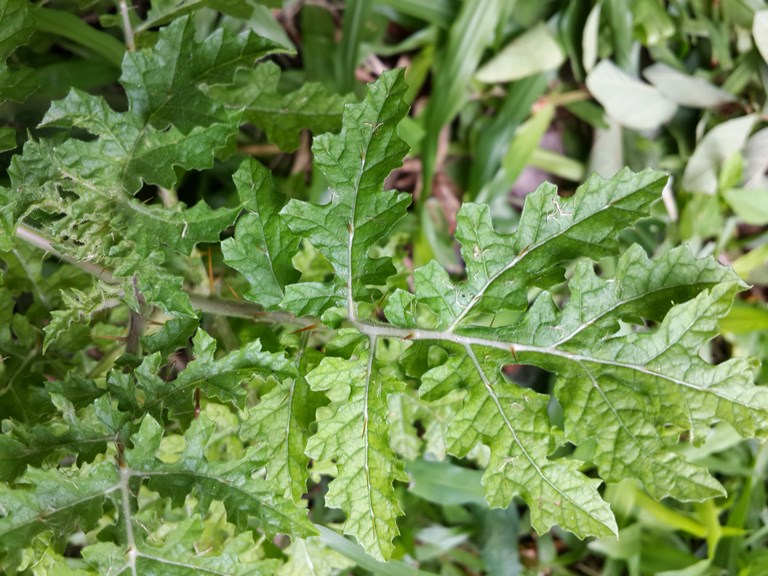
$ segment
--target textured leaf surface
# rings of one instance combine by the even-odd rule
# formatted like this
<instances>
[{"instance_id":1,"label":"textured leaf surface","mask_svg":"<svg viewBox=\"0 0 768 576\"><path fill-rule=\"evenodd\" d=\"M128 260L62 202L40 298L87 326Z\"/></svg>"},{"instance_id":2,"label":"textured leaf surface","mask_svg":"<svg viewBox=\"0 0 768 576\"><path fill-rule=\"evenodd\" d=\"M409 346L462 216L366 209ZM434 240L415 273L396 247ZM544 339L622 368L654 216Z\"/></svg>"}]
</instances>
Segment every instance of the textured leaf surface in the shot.
<instances>
[{"instance_id":1,"label":"textured leaf surface","mask_svg":"<svg viewBox=\"0 0 768 576\"><path fill-rule=\"evenodd\" d=\"M135 553L135 562L131 567L126 564L126 551L112 543L98 543L87 547L83 552L83 556L88 565L92 566L101 574L123 574L134 573L138 576L194 576L198 575L229 576L268 576L274 573L277 562L273 560L252 559L248 553L254 544L249 532L230 539L217 552L202 551L196 546L202 537L204 528L199 518L187 520L174 527L163 539L160 544L143 542Z\"/></svg>"},{"instance_id":2,"label":"textured leaf surface","mask_svg":"<svg viewBox=\"0 0 768 576\"><path fill-rule=\"evenodd\" d=\"M284 381L263 397L257 406L251 409L241 428L241 437L246 440L253 440L264 446L267 475L267 480L273 485L283 488L286 496L297 502L307 490L308 470L308 459L304 451L309 434L308 427L313 420L312 407L309 397L308 383L302 378Z\"/></svg>"},{"instance_id":3,"label":"textured leaf surface","mask_svg":"<svg viewBox=\"0 0 768 576\"><path fill-rule=\"evenodd\" d=\"M463 351L459 350L446 364L427 373L422 379L424 390L447 389L466 386L468 390L462 407L453 417L448 427L448 449L452 453L463 458L479 443L487 443L491 449L491 459L483 477L486 498L493 507L506 507L514 496L520 495L530 504L531 521L536 531L543 532L553 525L566 526L579 537L616 533L618 529L609 506L598 494L599 480L590 479L578 470L579 463L569 459L549 460L549 456L560 442L549 421L547 410L548 398L504 381L500 370L507 357L503 353L482 351L481 361L472 346L468 345Z\"/></svg>"},{"instance_id":4,"label":"textured leaf surface","mask_svg":"<svg viewBox=\"0 0 768 576\"><path fill-rule=\"evenodd\" d=\"M19 424L0 437L0 480L7 482L14 480L24 472L27 466L38 466L55 456L61 458L77 453L79 461L91 461L98 454L104 451L107 443L113 438L120 428L123 420L112 407L109 396L103 396L96 399L92 407L78 415L72 403L67 398L56 392L50 392L50 398L57 411L50 420L32 427L25 427Z\"/></svg>"},{"instance_id":5,"label":"textured leaf surface","mask_svg":"<svg viewBox=\"0 0 768 576\"><path fill-rule=\"evenodd\" d=\"M517 230L513 235L499 234L493 228L488 205L465 204L457 217L456 233L467 268L467 281L454 286L446 271L434 262L415 271L416 303L425 305L435 313L436 325L424 327L453 330L473 313L496 313L504 309L521 310L528 305L527 293L530 286L549 287L563 279L559 266L562 262L584 255L596 259L615 253L617 249L616 233L645 214L650 204L657 199L667 177L651 170L636 174L625 170L608 182L594 175L581 186L572 198L560 198L554 186L545 184L528 196ZM405 305L413 305L411 298L402 293L388 306L387 313L391 320L407 316Z\"/></svg>"},{"instance_id":6,"label":"textured leaf surface","mask_svg":"<svg viewBox=\"0 0 768 576\"><path fill-rule=\"evenodd\" d=\"M220 358L215 358L216 341L200 328L192 341L195 359L171 382L166 382L158 376L161 360L160 354L149 355L135 372L141 400L139 407L146 410L170 409L175 416L189 419L194 411L196 388L205 397L241 406L248 394L241 384L259 375L294 376L296 372L295 366L282 355L263 351L259 341L255 340ZM115 385L127 389L130 385L117 383L128 379L123 376L115 375Z\"/></svg>"},{"instance_id":7,"label":"textured leaf surface","mask_svg":"<svg viewBox=\"0 0 768 576\"><path fill-rule=\"evenodd\" d=\"M64 532L78 525L86 530L95 525L102 514L105 498L119 489L118 472L113 464L102 463L96 466L68 474L68 470L43 470L31 467L21 480L19 486L28 489L18 489L7 484L0 484L0 550L6 551L25 546L35 535L47 530Z\"/></svg>"},{"instance_id":8,"label":"textured leaf surface","mask_svg":"<svg viewBox=\"0 0 768 576\"><path fill-rule=\"evenodd\" d=\"M212 96L216 96L218 100L238 109L245 109L243 118L266 132L268 139L284 151L294 151L299 147L301 130L307 129L316 134L338 131L341 126L344 103L353 101L352 96L341 96L327 91L321 83L305 83L297 90L287 93L282 93L277 89L281 70L275 63L266 62L251 70L242 70L236 75L234 86L226 88L216 87L208 91Z\"/></svg>"},{"instance_id":9,"label":"textured leaf surface","mask_svg":"<svg viewBox=\"0 0 768 576\"><path fill-rule=\"evenodd\" d=\"M549 456L566 439L576 444L595 442L593 460L603 480L617 482L626 477L637 478L654 498L672 496L681 500L702 500L723 494L723 488L704 469L689 463L674 450L682 433L697 442L714 422L728 420L745 438L768 433L768 393L752 384L753 367L746 360L733 360L713 367L700 358L699 349L717 333L717 321L727 313L735 293L743 287L736 275L711 260L697 260L683 247L650 261L641 248L633 246L618 260L614 277L599 278L589 260L577 263L567 286L571 297L561 311L548 292L543 292L528 306L528 287L533 284L547 288L555 285L559 275L550 273L563 261L579 257L594 259L617 252L616 233L644 215L666 180L656 172L622 173L607 182L594 176L570 198L561 198L546 185L528 198L516 233L502 236L493 230L487 207L466 204L457 216L457 234L467 266L467 280L455 284L435 262L415 271L415 294L395 292L385 311L390 321L411 331L404 333L361 323L361 330L376 335L399 334L410 339L444 341L452 359L422 376L421 394L437 400L459 387L467 387L465 401L445 432L449 452L465 457L479 442L491 447L491 461L483 478L489 503L505 507L513 496L522 495L531 506L532 520L538 531L558 523L580 536L615 531L615 522L596 491L597 483L584 477L569 459L550 460ZM499 375L504 363L533 364L558 374L555 394L565 412L565 436L551 429L546 410L547 399L507 384ZM511 323L493 328L492 317L506 307L526 310ZM652 326L636 330L631 327L647 322Z\"/></svg>"},{"instance_id":10,"label":"textured leaf surface","mask_svg":"<svg viewBox=\"0 0 768 576\"><path fill-rule=\"evenodd\" d=\"M300 236L310 238L312 243L331 263L336 273L332 287L299 285L306 298L323 298L329 305L328 294L340 288L346 299L339 298L336 303L351 308L356 299L368 300L368 285L382 285L395 270L387 258L372 258L369 251L373 245L386 236L393 225L403 217L410 200L409 195L383 190L383 183L389 172L399 165L409 147L397 136L397 125L409 109L404 97L407 87L400 70L385 73L370 87L364 102L346 106L344 113L343 127L339 134L325 134L315 139L312 149L316 166L322 171L331 188L331 202L323 206L292 200L282 211L291 230Z\"/></svg>"},{"instance_id":11,"label":"textured leaf surface","mask_svg":"<svg viewBox=\"0 0 768 576\"><path fill-rule=\"evenodd\" d=\"M274 188L269 171L256 161L250 159L243 162L233 177L246 213L238 220L234 238L228 239L222 243L222 252L226 263L236 269L248 280L249 288L244 296L268 309L275 309L284 297L285 286L298 280L299 274L293 267L291 261L298 247L298 240L279 216L285 200Z\"/></svg>"},{"instance_id":12,"label":"textured leaf surface","mask_svg":"<svg viewBox=\"0 0 768 576\"><path fill-rule=\"evenodd\" d=\"M202 511L206 511L213 500L220 500L226 507L229 521L243 528L251 517L270 538L279 533L307 536L314 534L315 530L307 519L305 511L298 508L291 501L275 495L273 490L261 479L253 478L253 472L262 466L263 462L255 459L253 449L238 460L221 462L210 461L206 456L206 448L215 430L215 424L202 415L194 422L185 436L186 446L178 462L170 464L161 461L155 456L164 432L157 422L149 415L144 418L140 431L132 437L134 448L126 452L126 461L134 476L147 477L150 488L169 498L176 506L181 505L188 494L194 494Z\"/></svg>"},{"instance_id":13,"label":"textured leaf surface","mask_svg":"<svg viewBox=\"0 0 768 576\"><path fill-rule=\"evenodd\" d=\"M237 68L252 66L256 60L276 51L285 51L282 46L248 31L236 36L228 30L220 28L201 43L195 41L195 24L189 17L181 17L161 30L157 44L152 49L126 53L120 80L129 98L130 112L159 130L172 125L186 135L197 127L224 122L228 119L221 103L206 95L200 88L206 85L230 84Z\"/></svg>"},{"instance_id":14,"label":"textured leaf surface","mask_svg":"<svg viewBox=\"0 0 768 576\"><path fill-rule=\"evenodd\" d=\"M354 360L327 358L306 377L313 390L325 392L332 403L317 412L318 432L309 439L306 454L317 460L335 462L338 472L335 478L330 484L326 500L328 505L342 509L347 516L343 532L353 535L368 553L379 559L389 559L393 549L392 539L399 534L395 518L402 514L393 485L394 480L407 481L407 477L389 445L387 427L387 394L395 391L391 382L384 380L374 367L374 361L369 350L367 357Z\"/></svg>"}]
</instances>

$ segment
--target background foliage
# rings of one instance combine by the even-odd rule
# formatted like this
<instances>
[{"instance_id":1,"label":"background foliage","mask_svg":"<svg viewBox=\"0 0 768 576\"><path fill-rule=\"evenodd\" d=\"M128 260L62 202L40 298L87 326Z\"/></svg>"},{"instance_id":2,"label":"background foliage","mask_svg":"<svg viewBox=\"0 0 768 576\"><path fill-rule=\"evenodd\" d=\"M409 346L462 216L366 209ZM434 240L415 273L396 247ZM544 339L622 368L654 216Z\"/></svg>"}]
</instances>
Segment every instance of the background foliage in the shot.
<instances>
[{"instance_id":1,"label":"background foliage","mask_svg":"<svg viewBox=\"0 0 768 576\"><path fill-rule=\"evenodd\" d=\"M327 2L197 0L140 2L0 0L0 486L0 565L7 574L417 574L421 573L760 574L767 570L766 448L751 437L766 433L765 360L768 353L768 133L764 127L768 52L768 6L757 0L553 0L358 0ZM511 427L503 409L488 419L489 401L528 408ZM548 492L550 486L576 498L576 512ZM524 455L536 474L509 472ZM689 386L686 394L664 384L674 377ZM590 393L593 375L601 380L602 398ZM545 178L559 185L531 193Z\"/></svg>"}]
</instances>

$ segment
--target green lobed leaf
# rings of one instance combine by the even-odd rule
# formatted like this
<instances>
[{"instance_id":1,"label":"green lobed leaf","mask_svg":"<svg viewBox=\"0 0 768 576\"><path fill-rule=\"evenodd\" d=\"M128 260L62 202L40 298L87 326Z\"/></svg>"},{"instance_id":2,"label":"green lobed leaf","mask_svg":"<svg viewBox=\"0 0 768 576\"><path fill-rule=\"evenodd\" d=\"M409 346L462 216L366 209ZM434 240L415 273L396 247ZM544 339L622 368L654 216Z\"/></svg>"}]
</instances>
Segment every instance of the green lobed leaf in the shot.
<instances>
[{"instance_id":1,"label":"green lobed leaf","mask_svg":"<svg viewBox=\"0 0 768 576\"><path fill-rule=\"evenodd\" d=\"M292 267L292 259L298 248L299 239L295 237L279 214L285 200L273 186L270 172L255 160L249 159L244 161L233 177L246 213L239 218L235 230L235 236L222 242L221 247L225 262L239 272L248 280L249 288L244 294L246 298L261 305L266 309L275 309L285 296L285 286L296 282L300 274Z\"/></svg>"},{"instance_id":2,"label":"green lobed leaf","mask_svg":"<svg viewBox=\"0 0 768 576\"><path fill-rule=\"evenodd\" d=\"M298 502L307 490L308 470L309 460L304 452L309 434L309 426L313 420L313 404L310 400L308 384L303 377L284 381L264 396L256 406L250 409L241 426L240 437L245 440L253 440L262 445L265 451L266 471L266 480L283 491L286 497Z\"/></svg>"},{"instance_id":3,"label":"green lobed leaf","mask_svg":"<svg viewBox=\"0 0 768 576\"><path fill-rule=\"evenodd\" d=\"M433 263L415 271L415 293L394 292L385 310L390 321L411 332L393 332L412 339L442 341L449 353L447 361L422 375L420 392L429 399L441 398L466 386L464 403L445 431L449 452L464 457L479 443L490 445L492 458L483 479L489 503L504 508L515 494L527 499L537 531L557 524L583 537L592 533L615 532L615 522L596 489L599 483L579 473L576 463L566 458L553 460L548 456L567 439L577 445L595 443L591 459L603 479L613 483L629 477L638 479L655 499L671 496L681 500L702 500L724 494L722 487L704 469L688 462L675 451L681 434L696 442L717 421L728 421L744 438L768 434L768 393L752 384L753 367L747 360L732 360L713 367L700 358L699 349L716 334L718 320L727 313L736 292L743 286L735 274L710 259L696 260L687 248L677 248L651 261L639 246L630 247L618 260L614 277L599 278L589 260L578 262L568 285L570 300L561 310L547 291L527 305L529 285L553 286L558 276L541 275L567 259L585 256L592 260L616 251L615 235L644 214L665 183L662 175L648 171L636 175L625 171L608 181L593 177L571 198L559 198L552 187L544 186L528 198L516 233L502 236L493 229L487 207L465 204L457 217L457 234L467 268L467 280L454 285L443 269ZM550 425L546 398L505 382L500 369L507 363L533 364L558 374L554 392L565 414L564 436ZM523 308L523 314L494 328L492 319L503 309ZM361 331L379 335L394 333L375 325L359 324Z\"/></svg>"},{"instance_id":4,"label":"green lobed leaf","mask_svg":"<svg viewBox=\"0 0 768 576\"><path fill-rule=\"evenodd\" d=\"M318 299L323 303L312 309L316 313L333 304L347 306L357 300L369 300L369 286L382 286L395 271L388 258L373 258L368 254L371 247L385 237L394 224L404 216L411 198L406 194L383 190L383 183L389 172L398 166L409 147L397 136L397 125L409 109L404 97L407 90L402 71L396 70L382 74L371 86L363 103L348 105L345 109L342 129L339 134L324 134L316 138L312 147L315 165L321 170L331 189L332 202L321 206L295 200L290 201L281 212L293 233L311 239L312 244L330 261L337 275L329 284L301 284L287 287L285 304L291 303L289 310L298 314L307 313L297 307L298 301L304 299ZM303 291L301 298L294 296L293 290Z\"/></svg>"},{"instance_id":5,"label":"green lobed leaf","mask_svg":"<svg viewBox=\"0 0 768 576\"><path fill-rule=\"evenodd\" d=\"M232 576L273 575L278 562L273 559L257 559L249 558L249 553L254 546L253 537L249 532L244 532L233 538L227 539L221 549L214 552L198 549L197 544L203 535L204 526L200 518L189 518L179 523L162 536L162 542L140 542L135 551L134 565L130 567L137 576L170 576L223 575ZM85 562L96 569L98 574L118 574L126 571L130 568L126 563L126 550L110 542L100 542L87 546L82 552Z\"/></svg>"},{"instance_id":6,"label":"green lobed leaf","mask_svg":"<svg viewBox=\"0 0 768 576\"><path fill-rule=\"evenodd\" d=\"M194 412L196 389L203 397L242 406L248 393L242 385L258 375L265 376L272 375L286 377L296 375L296 368L284 355L263 351L258 340L252 341L220 358L215 358L216 341L200 328L193 338L194 359L172 382L166 382L158 376L163 359L159 353L147 356L135 372L137 391L132 392L134 385L130 380L130 376L115 371L111 376L111 384L116 393L130 404L134 404L136 411L151 410L153 414L167 408L176 417L189 420Z\"/></svg>"},{"instance_id":7,"label":"green lobed leaf","mask_svg":"<svg viewBox=\"0 0 768 576\"><path fill-rule=\"evenodd\" d=\"M528 306L527 291L533 285L546 288L562 280L562 273L557 266L563 262L582 255L595 259L615 253L617 232L645 214L653 201L657 199L666 181L666 176L649 170L637 174L624 170L608 182L594 174L569 198L561 198L552 184L544 184L528 197L516 232L510 235L497 233L493 228L488 205L464 204L458 214L456 234L467 269L467 281L455 285L444 270L434 262L414 271L415 298L397 291L385 310L391 321L407 317L407 307L415 303L424 305L434 312L436 325L424 327L452 330L471 318L472 313L497 313L503 310L520 310Z\"/></svg>"},{"instance_id":8,"label":"green lobed leaf","mask_svg":"<svg viewBox=\"0 0 768 576\"><path fill-rule=\"evenodd\" d=\"M248 450L239 460L213 461L206 456L206 449L217 426L202 413L191 425L185 436L186 446L179 461L174 463L164 463L155 456L163 435L163 429L151 415L145 415L139 430L132 438L133 448L126 451L125 459L132 476L146 478L150 488L165 497L169 497L174 505L180 506L189 494L194 495L202 512L207 510L213 500L222 501L227 511L228 520L241 529L245 527L250 519L256 520L260 528L271 538L280 533L309 537L317 532L307 519L305 511L295 506L293 502L280 496L262 479L253 477L253 472L263 466L263 461L257 459L255 449Z\"/></svg>"},{"instance_id":9,"label":"green lobed leaf","mask_svg":"<svg viewBox=\"0 0 768 576\"><path fill-rule=\"evenodd\" d=\"M354 101L353 95L343 96L329 92L322 84L310 82L302 84L299 89L286 93L280 93L278 86L281 72L279 67L271 62L266 62L251 70L241 70L237 73L232 87L214 86L207 91L211 96L231 107L244 110L243 119L264 130L268 139L284 151L291 152L299 147L301 131L306 129L316 134L327 132L336 132L341 128L343 107L346 103Z\"/></svg>"},{"instance_id":10,"label":"green lobed leaf","mask_svg":"<svg viewBox=\"0 0 768 576\"><path fill-rule=\"evenodd\" d=\"M256 60L272 53L287 51L279 44L258 36L249 30L237 35L221 27L199 44L195 39L195 24L188 16L177 19L160 31L158 41L152 49L126 53L119 82L124 86L129 100L131 113L153 127L162 130L171 125L185 135L197 128L228 121L227 115L221 103L207 95L201 88L207 85L230 85L237 68L252 66Z\"/></svg>"},{"instance_id":11,"label":"green lobed leaf","mask_svg":"<svg viewBox=\"0 0 768 576\"><path fill-rule=\"evenodd\" d=\"M76 455L78 462L91 462L97 455L106 451L106 445L122 427L125 417L113 409L109 395L104 395L96 399L91 406L78 413L70 400L57 392L49 392L51 402L58 411L51 418L30 427L15 423L9 431L0 436L0 482L11 482L24 473L28 466L40 466L48 460Z\"/></svg>"},{"instance_id":12,"label":"green lobed leaf","mask_svg":"<svg viewBox=\"0 0 768 576\"><path fill-rule=\"evenodd\" d=\"M119 489L118 472L113 463L102 462L94 466L85 466L81 469L69 468L46 470L31 467L14 486L0 482L0 555L22 548L36 535L48 530L59 534L66 533L76 527L88 530L96 525L102 515L104 502L108 496Z\"/></svg>"},{"instance_id":13,"label":"green lobed leaf","mask_svg":"<svg viewBox=\"0 0 768 576\"><path fill-rule=\"evenodd\" d=\"M609 506L598 493L599 480L591 479L579 471L579 462L569 459L552 460L547 458L561 442L556 430L552 429L547 412L547 397L505 381L501 374L501 366L508 361L506 354L497 351L477 350L468 344L463 350L457 349L447 363L426 373L422 378L422 392L434 394L447 388L468 387L462 407L452 416L447 438L449 452L463 458L479 443L487 443L491 450L491 459L483 477L486 499L492 507L507 507L514 496L521 496L529 503L532 526L541 534L554 525L565 527L581 538L591 535L617 534L618 529Z\"/></svg>"},{"instance_id":14,"label":"green lobed leaf","mask_svg":"<svg viewBox=\"0 0 768 576\"><path fill-rule=\"evenodd\" d=\"M376 344L375 339L370 342L371 348L365 356L350 360L326 357L306 378L312 390L326 393L332 403L317 410L318 432L310 437L306 449L307 454L316 460L336 462L337 474L331 482L325 499L329 506L343 509L345 513L344 533L353 535L369 554L380 560L389 560L393 550L392 540L399 534L395 518L402 514L393 485L394 480L408 481L401 465L389 445L387 395L397 391L397 383L385 377L377 370L372 354Z\"/></svg>"}]
</instances>

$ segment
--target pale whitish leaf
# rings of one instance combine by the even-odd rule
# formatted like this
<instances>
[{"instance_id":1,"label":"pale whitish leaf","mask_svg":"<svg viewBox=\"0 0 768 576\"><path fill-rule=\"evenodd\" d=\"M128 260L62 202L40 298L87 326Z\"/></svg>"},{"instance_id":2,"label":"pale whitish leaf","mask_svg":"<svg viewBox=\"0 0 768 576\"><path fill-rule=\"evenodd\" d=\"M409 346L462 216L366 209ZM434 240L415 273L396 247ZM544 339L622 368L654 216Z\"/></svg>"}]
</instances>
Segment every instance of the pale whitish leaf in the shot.
<instances>
[{"instance_id":1,"label":"pale whitish leaf","mask_svg":"<svg viewBox=\"0 0 768 576\"><path fill-rule=\"evenodd\" d=\"M766 63L768 63L768 10L761 10L756 12L755 13L753 23L752 32L754 41L757 48Z\"/></svg>"},{"instance_id":2,"label":"pale whitish leaf","mask_svg":"<svg viewBox=\"0 0 768 576\"><path fill-rule=\"evenodd\" d=\"M235 231L235 236L222 242L221 248L225 263L239 271L248 281L249 286L244 296L250 300L259 303L266 309L274 309L284 297L284 286L298 280L299 274L293 267L291 261L298 247L299 239L293 235L284 221L278 216L285 199L273 186L270 172L255 160L249 159L244 161L233 177L246 213L239 218Z\"/></svg>"},{"instance_id":3,"label":"pale whitish leaf","mask_svg":"<svg viewBox=\"0 0 768 576\"><path fill-rule=\"evenodd\" d=\"M264 130L269 140L285 151L294 151L299 147L301 130L307 129L316 134L332 131L338 131L341 126L344 104L355 100L352 95L342 96L328 92L322 84L309 82L304 84L297 90L287 93L281 93L278 89L280 69L275 63L267 62L252 70L242 70L235 76L235 85L231 87L213 87L208 92L219 101L238 109L245 109L243 119Z\"/></svg>"},{"instance_id":4,"label":"pale whitish leaf","mask_svg":"<svg viewBox=\"0 0 768 576\"><path fill-rule=\"evenodd\" d=\"M764 128L754 133L748 140L743 152L744 158L743 178L745 187L750 188L768 188L768 177L766 177L766 171L768 171L768 128Z\"/></svg>"},{"instance_id":5,"label":"pale whitish leaf","mask_svg":"<svg viewBox=\"0 0 768 576\"><path fill-rule=\"evenodd\" d=\"M686 165L682 180L682 187L689 192L697 192L709 194L716 194L718 187L718 173L724 162L743 148L757 119L756 115L748 115L726 121L718 125L709 131L698 144L693 154Z\"/></svg>"},{"instance_id":6,"label":"pale whitish leaf","mask_svg":"<svg viewBox=\"0 0 768 576\"><path fill-rule=\"evenodd\" d=\"M679 105L696 108L707 108L721 105L737 100L734 95L720 88L701 78L690 76L662 63L656 63L643 70L643 76L659 90L665 97Z\"/></svg>"},{"instance_id":7,"label":"pale whitish leaf","mask_svg":"<svg viewBox=\"0 0 768 576\"><path fill-rule=\"evenodd\" d=\"M322 206L293 200L281 211L294 234L308 238L333 266L336 276L329 284L298 284L304 298L324 302L313 310L316 314L331 303L354 308L354 301L371 299L369 286L382 286L395 270L388 258L373 258L368 254L371 247L385 237L393 225L403 217L410 200L410 195L383 190L383 182L389 172L398 166L409 148L397 135L397 125L409 109L404 97L407 87L400 69L382 74L370 87L363 103L349 105L345 108L342 131L338 134L324 134L316 138L312 147L315 164L323 173L331 189L331 202ZM285 304L291 303L290 310L299 313L307 313L304 308L297 310L296 298L288 291Z\"/></svg>"},{"instance_id":8,"label":"pale whitish leaf","mask_svg":"<svg viewBox=\"0 0 768 576\"><path fill-rule=\"evenodd\" d=\"M599 0L591 10L584 25L582 40L582 62L586 73L590 72L597 62L599 47L599 26L602 6L602 2Z\"/></svg>"},{"instance_id":9,"label":"pale whitish leaf","mask_svg":"<svg viewBox=\"0 0 768 576\"><path fill-rule=\"evenodd\" d=\"M746 223L759 226L765 225L768 221L768 188L761 189L749 188L732 188L724 191L723 196L735 213Z\"/></svg>"},{"instance_id":10,"label":"pale whitish leaf","mask_svg":"<svg viewBox=\"0 0 768 576\"><path fill-rule=\"evenodd\" d=\"M610 118L606 118L608 128L599 128L595 130L593 143L590 153L588 169L590 173L594 172L602 177L607 178L621 170L624 165L623 136L623 128L614 120Z\"/></svg>"},{"instance_id":11,"label":"pale whitish leaf","mask_svg":"<svg viewBox=\"0 0 768 576\"><path fill-rule=\"evenodd\" d=\"M402 514L393 485L394 480L407 481L401 465L389 445L387 395L396 391L396 383L383 378L376 369L371 349L358 359L326 358L306 378L313 390L326 393L331 403L317 411L317 433L310 437L306 450L309 456L320 461L334 461L339 472L330 483L325 503L345 511L344 533L353 535L369 554L378 559L388 560L393 550L393 538L399 534L395 518Z\"/></svg>"},{"instance_id":12,"label":"pale whitish leaf","mask_svg":"<svg viewBox=\"0 0 768 576\"><path fill-rule=\"evenodd\" d=\"M312 537L307 539L296 539L283 551L288 557L288 561L276 571L278 576L333 576L353 567L355 563L340 553L325 546L319 537Z\"/></svg>"},{"instance_id":13,"label":"pale whitish leaf","mask_svg":"<svg viewBox=\"0 0 768 576\"><path fill-rule=\"evenodd\" d=\"M590 92L605 109L607 114L619 124L626 127L641 130L657 128L671 119L677 110L677 105L652 86L635 79L608 60L603 60L588 73L586 84Z\"/></svg>"},{"instance_id":14,"label":"pale whitish leaf","mask_svg":"<svg viewBox=\"0 0 768 576\"><path fill-rule=\"evenodd\" d=\"M508 82L529 76L538 73L554 69L561 65L565 58L563 51L544 23L539 23L523 33L478 70L474 77L478 80L487 83Z\"/></svg>"},{"instance_id":15,"label":"pale whitish leaf","mask_svg":"<svg viewBox=\"0 0 768 576\"><path fill-rule=\"evenodd\" d=\"M262 479L253 477L253 472L263 466L263 461L257 455L255 449L249 449L240 459L221 461L208 460L205 451L217 426L202 413L192 424L185 435L186 446L178 462L164 463L155 456L163 436L163 430L158 422L149 415L144 416L140 429L132 438L133 449L126 451L125 458L133 476L146 478L150 488L165 497L169 497L174 505L181 506L189 494L194 495L202 512L206 511L213 500L222 501L226 509L228 521L242 529L253 519L270 538L280 533L302 536L310 536L316 532L306 517L306 512L281 496Z\"/></svg>"}]
</instances>

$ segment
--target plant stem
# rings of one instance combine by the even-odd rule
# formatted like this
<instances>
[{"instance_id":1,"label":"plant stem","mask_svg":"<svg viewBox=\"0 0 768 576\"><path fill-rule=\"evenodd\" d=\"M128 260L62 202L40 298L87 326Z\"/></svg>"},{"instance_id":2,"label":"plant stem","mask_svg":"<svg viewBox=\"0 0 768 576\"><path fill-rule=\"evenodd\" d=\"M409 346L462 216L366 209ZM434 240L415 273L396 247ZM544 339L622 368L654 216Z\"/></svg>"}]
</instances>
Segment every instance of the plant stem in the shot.
<instances>
[{"instance_id":1,"label":"plant stem","mask_svg":"<svg viewBox=\"0 0 768 576\"><path fill-rule=\"evenodd\" d=\"M187 292L189 298L193 308L208 314L216 314L231 317L244 318L260 322L280 324L291 324L306 327L317 323L312 318L298 318L287 312L275 311L265 311L259 306L249 302L229 300ZM106 283L111 284L117 284L121 281L114 277L111 271L95 263L82 261L62 253L53 246L53 242L42 233L24 224L19 224L16 229L15 234L17 238L79 268Z\"/></svg>"},{"instance_id":2,"label":"plant stem","mask_svg":"<svg viewBox=\"0 0 768 576\"><path fill-rule=\"evenodd\" d=\"M132 52L136 49L133 29L130 20L129 9L126 0L120 0L119 2L121 17L122 17L125 41L128 50Z\"/></svg>"}]
</instances>

